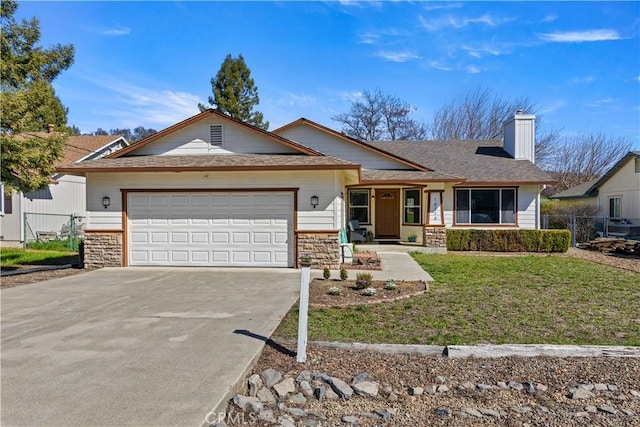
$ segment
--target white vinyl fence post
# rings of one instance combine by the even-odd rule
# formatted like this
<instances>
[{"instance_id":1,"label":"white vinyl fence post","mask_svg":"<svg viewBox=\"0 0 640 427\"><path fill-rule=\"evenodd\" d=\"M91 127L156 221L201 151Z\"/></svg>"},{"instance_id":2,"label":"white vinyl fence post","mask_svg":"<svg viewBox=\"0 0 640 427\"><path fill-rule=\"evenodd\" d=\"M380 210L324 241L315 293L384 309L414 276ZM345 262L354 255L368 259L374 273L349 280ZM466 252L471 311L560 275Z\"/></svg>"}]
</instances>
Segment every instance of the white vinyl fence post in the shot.
<instances>
[{"instance_id":1,"label":"white vinyl fence post","mask_svg":"<svg viewBox=\"0 0 640 427\"><path fill-rule=\"evenodd\" d=\"M311 259L310 255L307 254L300 258L301 274L300 290L299 311L298 340L297 341L297 362L302 363L306 363L307 332L308 320L309 292L310 273Z\"/></svg>"}]
</instances>

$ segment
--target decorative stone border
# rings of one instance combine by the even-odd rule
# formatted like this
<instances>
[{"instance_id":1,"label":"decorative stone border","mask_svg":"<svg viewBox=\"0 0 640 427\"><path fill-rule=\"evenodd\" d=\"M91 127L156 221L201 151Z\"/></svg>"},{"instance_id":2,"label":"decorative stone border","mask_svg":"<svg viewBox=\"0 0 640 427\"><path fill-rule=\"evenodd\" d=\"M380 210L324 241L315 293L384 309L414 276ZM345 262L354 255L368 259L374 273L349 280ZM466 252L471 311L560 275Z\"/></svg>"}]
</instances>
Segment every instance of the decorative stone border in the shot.
<instances>
[{"instance_id":1,"label":"decorative stone border","mask_svg":"<svg viewBox=\"0 0 640 427\"><path fill-rule=\"evenodd\" d=\"M334 304L312 303L309 304L310 307L319 308L325 308L336 307L340 308L361 305L370 305L384 303L392 303L398 301L425 294L429 291L429 284L426 282L422 282L424 285L424 289L400 295L395 297L387 298L379 298L373 299L370 297L363 297L363 299L357 301Z\"/></svg>"}]
</instances>

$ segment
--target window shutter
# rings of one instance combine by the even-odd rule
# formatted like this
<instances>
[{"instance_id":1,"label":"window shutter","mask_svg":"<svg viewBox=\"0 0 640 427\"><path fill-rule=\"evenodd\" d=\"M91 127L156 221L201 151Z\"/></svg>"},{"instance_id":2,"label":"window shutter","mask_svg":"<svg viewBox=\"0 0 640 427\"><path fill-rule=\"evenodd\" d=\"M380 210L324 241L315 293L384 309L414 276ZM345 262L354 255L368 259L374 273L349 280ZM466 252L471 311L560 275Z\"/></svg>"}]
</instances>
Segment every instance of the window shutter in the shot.
<instances>
[{"instance_id":1,"label":"window shutter","mask_svg":"<svg viewBox=\"0 0 640 427\"><path fill-rule=\"evenodd\" d=\"M210 125L210 144L213 145L217 146L222 147L223 143L223 138L222 125Z\"/></svg>"}]
</instances>

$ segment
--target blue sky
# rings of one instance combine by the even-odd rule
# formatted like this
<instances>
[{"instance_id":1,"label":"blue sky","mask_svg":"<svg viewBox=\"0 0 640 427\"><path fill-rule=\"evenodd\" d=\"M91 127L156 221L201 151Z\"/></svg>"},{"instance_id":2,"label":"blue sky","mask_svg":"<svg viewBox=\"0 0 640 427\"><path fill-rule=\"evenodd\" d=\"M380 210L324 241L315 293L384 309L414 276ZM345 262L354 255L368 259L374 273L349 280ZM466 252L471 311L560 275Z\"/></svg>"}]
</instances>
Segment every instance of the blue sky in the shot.
<instances>
[{"instance_id":1,"label":"blue sky","mask_svg":"<svg viewBox=\"0 0 640 427\"><path fill-rule=\"evenodd\" d=\"M261 101L258 107L274 129L302 116L334 128L340 128L330 117L345 112L363 90L382 90L416 106L414 117L428 121L439 106L480 87L506 97L527 95L537 103L546 128L561 129L563 133L599 132L626 137L640 150L640 2L267 2L20 2L17 17L37 16L41 20L42 44L73 43L76 49L75 64L53 83L59 96L69 110L69 121L85 132L106 128L145 126L161 129L197 113L197 102L205 102L211 91L210 82L227 53L243 55L258 87Z\"/></svg>"}]
</instances>

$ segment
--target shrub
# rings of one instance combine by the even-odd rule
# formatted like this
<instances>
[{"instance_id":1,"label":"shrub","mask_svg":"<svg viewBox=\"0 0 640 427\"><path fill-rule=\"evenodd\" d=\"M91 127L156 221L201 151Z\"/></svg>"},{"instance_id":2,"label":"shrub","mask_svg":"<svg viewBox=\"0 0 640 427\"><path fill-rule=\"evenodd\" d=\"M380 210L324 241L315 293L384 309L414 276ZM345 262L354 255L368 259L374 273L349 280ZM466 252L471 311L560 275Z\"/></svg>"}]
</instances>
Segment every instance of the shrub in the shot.
<instances>
[{"instance_id":1,"label":"shrub","mask_svg":"<svg viewBox=\"0 0 640 427\"><path fill-rule=\"evenodd\" d=\"M333 287L329 288L327 293L330 295L334 295L335 296L340 295L341 292L339 288L337 287Z\"/></svg>"},{"instance_id":2,"label":"shrub","mask_svg":"<svg viewBox=\"0 0 640 427\"><path fill-rule=\"evenodd\" d=\"M367 296L372 296L376 295L377 291L375 288L371 287L367 287L362 291L362 295Z\"/></svg>"},{"instance_id":3,"label":"shrub","mask_svg":"<svg viewBox=\"0 0 640 427\"><path fill-rule=\"evenodd\" d=\"M369 273L358 273L356 279L355 288L358 289L364 289L370 287L372 282L372 275Z\"/></svg>"},{"instance_id":4,"label":"shrub","mask_svg":"<svg viewBox=\"0 0 640 427\"><path fill-rule=\"evenodd\" d=\"M342 281L347 280L348 276L348 273L347 269L343 267L343 268L340 269L340 278Z\"/></svg>"},{"instance_id":5,"label":"shrub","mask_svg":"<svg viewBox=\"0 0 640 427\"><path fill-rule=\"evenodd\" d=\"M326 280L330 279L331 273L329 268L328 267L324 267L323 270L323 276L325 280Z\"/></svg>"},{"instance_id":6,"label":"shrub","mask_svg":"<svg viewBox=\"0 0 640 427\"><path fill-rule=\"evenodd\" d=\"M389 279L385 282L384 289L387 290L393 290L397 289L397 285L394 279Z\"/></svg>"},{"instance_id":7,"label":"shrub","mask_svg":"<svg viewBox=\"0 0 640 427\"><path fill-rule=\"evenodd\" d=\"M492 230L470 229L446 229L447 249L453 251L484 251L507 252L567 252L572 237L568 230Z\"/></svg>"}]
</instances>

